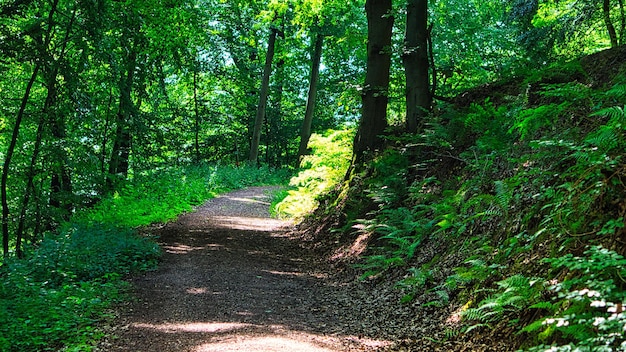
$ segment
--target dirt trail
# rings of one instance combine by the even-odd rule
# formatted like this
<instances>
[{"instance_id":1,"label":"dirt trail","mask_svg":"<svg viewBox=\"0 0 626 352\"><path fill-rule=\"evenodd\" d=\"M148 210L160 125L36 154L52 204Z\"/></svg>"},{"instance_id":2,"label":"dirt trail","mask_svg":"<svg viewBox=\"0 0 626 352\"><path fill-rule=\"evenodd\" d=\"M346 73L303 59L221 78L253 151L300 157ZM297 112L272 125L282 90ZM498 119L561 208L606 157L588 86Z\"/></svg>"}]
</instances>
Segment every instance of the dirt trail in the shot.
<instances>
[{"instance_id":1,"label":"dirt trail","mask_svg":"<svg viewBox=\"0 0 626 352\"><path fill-rule=\"evenodd\" d=\"M297 241L288 236L289 223L269 218L269 188L258 187L229 193L208 202L194 212L181 216L177 221L154 230L164 251L162 263L157 271L147 273L133 280L138 300L132 304L121 319L122 327L117 329L117 338L106 343L102 351L197 351L374 351L389 343L364 337L357 319L359 307L338 287L330 280L322 265L317 265L306 250L299 247Z\"/></svg>"}]
</instances>

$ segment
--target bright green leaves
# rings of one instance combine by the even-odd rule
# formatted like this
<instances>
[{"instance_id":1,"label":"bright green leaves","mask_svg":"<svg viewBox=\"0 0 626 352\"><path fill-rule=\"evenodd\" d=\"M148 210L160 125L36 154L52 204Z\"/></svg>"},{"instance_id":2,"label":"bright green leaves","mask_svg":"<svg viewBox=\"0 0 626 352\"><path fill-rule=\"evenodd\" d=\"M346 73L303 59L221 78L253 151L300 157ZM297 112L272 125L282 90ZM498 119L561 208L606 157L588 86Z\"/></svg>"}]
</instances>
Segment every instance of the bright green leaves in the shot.
<instances>
[{"instance_id":1,"label":"bright green leaves","mask_svg":"<svg viewBox=\"0 0 626 352\"><path fill-rule=\"evenodd\" d=\"M348 130L338 131L329 130L324 134L313 134L309 142L309 148L313 149L310 154L305 156L301 164L301 170L291 179L290 184L294 189L288 191L288 195L279 203L275 206L275 210L278 215L299 219L310 213L318 207L320 198L324 196L342 181L351 160L351 144L353 137L353 132Z\"/></svg>"}]
</instances>

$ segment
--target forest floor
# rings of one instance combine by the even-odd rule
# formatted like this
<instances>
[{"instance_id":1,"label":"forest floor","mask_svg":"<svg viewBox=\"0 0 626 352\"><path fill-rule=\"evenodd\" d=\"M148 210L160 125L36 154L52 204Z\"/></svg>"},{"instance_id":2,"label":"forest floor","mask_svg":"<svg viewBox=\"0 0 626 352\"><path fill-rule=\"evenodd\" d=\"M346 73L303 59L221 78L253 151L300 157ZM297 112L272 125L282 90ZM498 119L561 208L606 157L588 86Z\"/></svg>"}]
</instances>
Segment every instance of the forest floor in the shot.
<instances>
[{"instance_id":1,"label":"forest floor","mask_svg":"<svg viewBox=\"0 0 626 352\"><path fill-rule=\"evenodd\" d=\"M145 230L157 236L164 253L159 269L130 279L136 299L124 307L112 330L113 337L105 340L98 349L104 351L203 351L371 351L385 349L392 343L380 333L394 323L382 316L383 323L363 318L364 314L380 316L363 307L366 293L355 290L355 286L337 279L333 268L304 248L297 237L292 235L292 224L269 217L270 187L256 187L230 193L211 200L191 213L183 215L176 221Z\"/></svg>"}]
</instances>

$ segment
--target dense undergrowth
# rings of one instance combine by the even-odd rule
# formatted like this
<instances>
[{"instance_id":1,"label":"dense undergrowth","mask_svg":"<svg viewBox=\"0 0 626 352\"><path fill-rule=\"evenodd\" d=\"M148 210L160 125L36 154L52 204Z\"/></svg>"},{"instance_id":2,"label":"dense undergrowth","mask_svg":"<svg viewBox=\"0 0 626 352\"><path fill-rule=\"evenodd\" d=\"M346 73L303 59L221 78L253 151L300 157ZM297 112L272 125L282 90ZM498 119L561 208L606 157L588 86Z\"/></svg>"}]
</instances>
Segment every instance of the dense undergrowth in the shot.
<instances>
[{"instance_id":1,"label":"dense undergrowth","mask_svg":"<svg viewBox=\"0 0 626 352\"><path fill-rule=\"evenodd\" d=\"M53 233L48 233L42 241L29 247L24 259L7 258L0 268L0 351L91 351L96 343L105 333L100 327L114 316L113 305L126 298L127 285L123 278L131 273L156 268L160 255L159 246L148 236L139 236L136 228L157 222L165 222L218 194L234 189L260 184L283 184L288 177L288 172L254 167L233 167L204 165L157 170L135 176L123 189L91 208L77 213L72 220Z\"/></svg>"},{"instance_id":2,"label":"dense undergrowth","mask_svg":"<svg viewBox=\"0 0 626 352\"><path fill-rule=\"evenodd\" d=\"M607 351L626 350L626 258L626 233L624 226L626 211L626 111L626 64L624 60L626 50L623 46L579 61L555 64L542 72L529 72L496 85L481 87L457 99L457 104L441 105L421 135L388 137L389 147L380 153L361 171L352 175L349 190L335 195L340 199L319 212L334 211L345 232L354 236L370 234L368 255L358 264L365 280L375 280L394 271L405 272L395 286L404 293L402 303L420 301L422 308L435 307L457 311L439 324L446 338L471 341L477 339L507 341L512 350L548 351ZM338 233L315 231L336 238Z\"/></svg>"},{"instance_id":3,"label":"dense undergrowth","mask_svg":"<svg viewBox=\"0 0 626 352\"><path fill-rule=\"evenodd\" d=\"M330 130L323 134L313 134L310 139L309 144L310 153L303 158L299 173L288 182L290 187L278 195L272 207L273 214L280 217L286 217L294 219L301 219L310 214L319 206L319 198L326 194L342 181L350 164L353 135L353 130Z\"/></svg>"}]
</instances>

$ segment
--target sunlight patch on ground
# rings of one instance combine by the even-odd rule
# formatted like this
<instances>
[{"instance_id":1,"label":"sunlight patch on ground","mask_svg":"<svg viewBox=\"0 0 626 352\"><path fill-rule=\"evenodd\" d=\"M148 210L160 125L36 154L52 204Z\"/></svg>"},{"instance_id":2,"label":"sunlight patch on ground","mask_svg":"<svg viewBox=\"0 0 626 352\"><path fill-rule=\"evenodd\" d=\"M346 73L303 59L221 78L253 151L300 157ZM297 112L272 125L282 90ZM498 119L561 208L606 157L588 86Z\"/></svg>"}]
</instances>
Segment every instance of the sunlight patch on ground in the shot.
<instances>
[{"instance_id":1,"label":"sunlight patch on ground","mask_svg":"<svg viewBox=\"0 0 626 352\"><path fill-rule=\"evenodd\" d=\"M170 333L188 332L201 333L222 333L241 329L252 326L252 324L240 323L224 323L220 322L216 323L210 323L191 322L187 323L178 323L174 324L172 323L156 324L138 323L132 324L132 327L143 329L150 329Z\"/></svg>"},{"instance_id":2,"label":"sunlight patch on ground","mask_svg":"<svg viewBox=\"0 0 626 352\"><path fill-rule=\"evenodd\" d=\"M300 272L288 272L284 271L268 270L262 270L262 272L265 272L273 275L290 276L295 276L299 277L301 276L305 276L305 274Z\"/></svg>"},{"instance_id":3,"label":"sunlight patch on ground","mask_svg":"<svg viewBox=\"0 0 626 352\"><path fill-rule=\"evenodd\" d=\"M188 288L186 291L186 293L196 295L206 294L208 291L209 290L205 287L194 287L192 288Z\"/></svg>"},{"instance_id":4,"label":"sunlight patch on ground","mask_svg":"<svg viewBox=\"0 0 626 352\"><path fill-rule=\"evenodd\" d=\"M259 337L251 336L241 336L225 341L214 343L210 343L199 346L192 351L197 352L216 352L241 351L288 352L322 352L326 351L331 352L336 350L328 349L305 341L301 341L285 337L277 336L263 336Z\"/></svg>"},{"instance_id":5,"label":"sunlight patch on ground","mask_svg":"<svg viewBox=\"0 0 626 352\"><path fill-rule=\"evenodd\" d=\"M333 261L342 259L351 258L358 258L366 249L369 241L372 235L372 232L365 232L358 236L353 243L349 246L343 246L336 250L330 259Z\"/></svg>"},{"instance_id":6,"label":"sunlight patch on ground","mask_svg":"<svg viewBox=\"0 0 626 352\"><path fill-rule=\"evenodd\" d=\"M194 247L182 244L175 244L171 245L167 245L162 247L165 251L165 252L173 254L185 254L191 252L191 251L200 250L204 249L204 247Z\"/></svg>"},{"instance_id":7,"label":"sunlight patch on ground","mask_svg":"<svg viewBox=\"0 0 626 352\"><path fill-rule=\"evenodd\" d=\"M271 232L281 228L285 225L285 222L280 220L266 218L246 217L218 216L212 216L210 219L212 225L222 228L251 231Z\"/></svg>"},{"instance_id":8,"label":"sunlight patch on ground","mask_svg":"<svg viewBox=\"0 0 626 352\"><path fill-rule=\"evenodd\" d=\"M263 272L274 275L286 276L305 277L303 276L313 277L319 279L323 279L328 277L328 274L324 273L307 273L291 271L287 271L267 270L260 270Z\"/></svg>"},{"instance_id":9,"label":"sunlight patch on ground","mask_svg":"<svg viewBox=\"0 0 626 352\"><path fill-rule=\"evenodd\" d=\"M269 207L270 203L269 202L257 200L255 199L246 198L232 197L225 196L222 198L225 198L230 200L242 202L247 203L255 203L259 204L268 205Z\"/></svg>"}]
</instances>

